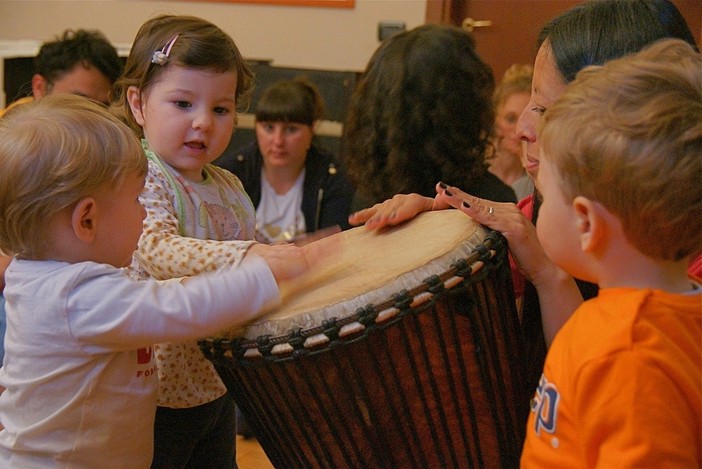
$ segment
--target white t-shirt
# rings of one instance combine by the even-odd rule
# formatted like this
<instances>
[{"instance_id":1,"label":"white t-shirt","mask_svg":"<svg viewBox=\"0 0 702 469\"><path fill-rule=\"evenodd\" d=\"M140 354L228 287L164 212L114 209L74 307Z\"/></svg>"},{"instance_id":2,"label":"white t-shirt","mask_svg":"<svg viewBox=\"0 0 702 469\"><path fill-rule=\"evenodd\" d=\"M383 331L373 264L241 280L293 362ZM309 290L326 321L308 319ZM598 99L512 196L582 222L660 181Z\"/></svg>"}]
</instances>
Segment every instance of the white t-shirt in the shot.
<instances>
[{"instance_id":1,"label":"white t-shirt","mask_svg":"<svg viewBox=\"0 0 702 469\"><path fill-rule=\"evenodd\" d=\"M167 282L129 280L123 270L91 262L72 264L62 262L13 260L6 273L7 285L5 289L7 324L4 365L0 370L0 385L7 389L0 396L0 421L6 428L0 432L0 467L21 469L56 467L99 468L149 468L152 458L157 386L157 372L151 344L164 340L181 341L194 339L251 319L262 307L279 300L279 290L267 264L255 256L249 256L236 268L225 268L215 274L204 274L182 281L174 280Z\"/></svg>"},{"instance_id":2,"label":"white t-shirt","mask_svg":"<svg viewBox=\"0 0 702 469\"><path fill-rule=\"evenodd\" d=\"M303 196L303 185L305 177L304 168L291 188L286 194L277 194L267 180L263 169L261 176L261 198L256 211L256 235L258 242L271 243L279 241L290 242L300 235L306 232L305 218L301 208Z\"/></svg>"}]
</instances>

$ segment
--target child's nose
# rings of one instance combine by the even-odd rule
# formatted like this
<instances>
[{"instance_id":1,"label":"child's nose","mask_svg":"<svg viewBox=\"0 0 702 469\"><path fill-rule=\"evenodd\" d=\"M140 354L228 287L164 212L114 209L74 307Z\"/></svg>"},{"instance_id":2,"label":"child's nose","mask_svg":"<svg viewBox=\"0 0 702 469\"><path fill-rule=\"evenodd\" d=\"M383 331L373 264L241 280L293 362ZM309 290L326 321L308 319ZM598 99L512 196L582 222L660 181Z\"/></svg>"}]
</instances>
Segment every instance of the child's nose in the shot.
<instances>
[{"instance_id":1,"label":"child's nose","mask_svg":"<svg viewBox=\"0 0 702 469\"><path fill-rule=\"evenodd\" d=\"M194 118L192 125L193 129L206 130L210 128L212 124L212 117L209 112L203 111L197 113Z\"/></svg>"}]
</instances>

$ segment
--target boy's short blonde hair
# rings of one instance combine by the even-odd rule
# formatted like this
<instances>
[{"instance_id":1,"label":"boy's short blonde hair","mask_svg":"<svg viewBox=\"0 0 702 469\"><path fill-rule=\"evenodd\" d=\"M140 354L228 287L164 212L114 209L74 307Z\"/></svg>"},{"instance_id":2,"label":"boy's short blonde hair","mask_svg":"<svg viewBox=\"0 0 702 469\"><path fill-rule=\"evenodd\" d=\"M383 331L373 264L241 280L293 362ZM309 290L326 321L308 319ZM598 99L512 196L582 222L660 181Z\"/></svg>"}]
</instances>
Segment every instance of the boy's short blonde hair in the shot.
<instances>
[{"instance_id":1,"label":"boy's short blonde hair","mask_svg":"<svg viewBox=\"0 0 702 469\"><path fill-rule=\"evenodd\" d=\"M146 175L147 162L139 142L131 130L102 106L83 97L67 94L48 95L34 102L19 106L0 120L0 250L9 254L17 254L25 258L36 258L47 242L46 224L60 211L71 207L81 199L108 185L118 187L125 177L135 173Z\"/></svg>"},{"instance_id":2,"label":"boy's short blonde hair","mask_svg":"<svg viewBox=\"0 0 702 469\"><path fill-rule=\"evenodd\" d=\"M648 257L664 260L680 260L702 251L702 56L684 41L668 39L658 42L637 54L583 70L569 88L545 114L540 133L542 158L554 163L564 195L570 200L581 194L598 202L619 218L628 241Z\"/></svg>"}]
</instances>

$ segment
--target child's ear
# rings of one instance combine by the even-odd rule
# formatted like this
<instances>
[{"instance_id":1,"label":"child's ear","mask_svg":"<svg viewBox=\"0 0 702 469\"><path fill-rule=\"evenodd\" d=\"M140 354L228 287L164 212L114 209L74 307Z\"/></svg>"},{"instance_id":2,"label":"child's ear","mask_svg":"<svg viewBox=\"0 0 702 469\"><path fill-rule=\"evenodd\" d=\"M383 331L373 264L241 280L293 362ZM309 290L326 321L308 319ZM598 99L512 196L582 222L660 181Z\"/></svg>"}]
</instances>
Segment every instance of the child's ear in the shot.
<instances>
[{"instance_id":1,"label":"child's ear","mask_svg":"<svg viewBox=\"0 0 702 469\"><path fill-rule=\"evenodd\" d=\"M77 203L72 213L71 220L72 229L76 237L83 242L89 244L95 239L96 233L96 221L97 210L95 198L90 197L85 197Z\"/></svg>"},{"instance_id":2,"label":"child's ear","mask_svg":"<svg viewBox=\"0 0 702 469\"><path fill-rule=\"evenodd\" d=\"M127 100L129 104L132 114L135 120L139 125L143 127L145 122L144 117L142 110L142 96L140 91L138 87L134 86L129 86L127 90Z\"/></svg>"},{"instance_id":3,"label":"child's ear","mask_svg":"<svg viewBox=\"0 0 702 469\"><path fill-rule=\"evenodd\" d=\"M577 219L577 227L580 238L581 251L591 253L601 247L606 233L606 221L602 212L604 209L601 205L583 196L576 196L572 203Z\"/></svg>"}]
</instances>

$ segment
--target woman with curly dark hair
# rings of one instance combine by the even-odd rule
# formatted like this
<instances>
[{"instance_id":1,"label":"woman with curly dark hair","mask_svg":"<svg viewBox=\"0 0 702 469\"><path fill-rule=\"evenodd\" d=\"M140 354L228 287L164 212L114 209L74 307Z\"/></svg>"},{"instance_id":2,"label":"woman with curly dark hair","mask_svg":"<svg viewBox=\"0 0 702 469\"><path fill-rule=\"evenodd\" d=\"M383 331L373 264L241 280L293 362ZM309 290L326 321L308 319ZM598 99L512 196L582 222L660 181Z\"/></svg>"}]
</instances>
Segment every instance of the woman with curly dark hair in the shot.
<instances>
[{"instance_id":1,"label":"woman with curly dark hair","mask_svg":"<svg viewBox=\"0 0 702 469\"><path fill-rule=\"evenodd\" d=\"M473 38L459 27L444 25L424 25L385 40L371 58L354 91L344 128L342 158L357 191L354 209L367 207L399 193L416 193L433 197L437 181L464 186L486 198L508 202L517 201L511 188L487 171L486 156L492 151L491 138L494 116L491 100L494 84L491 70L476 53Z\"/></svg>"}]
</instances>

